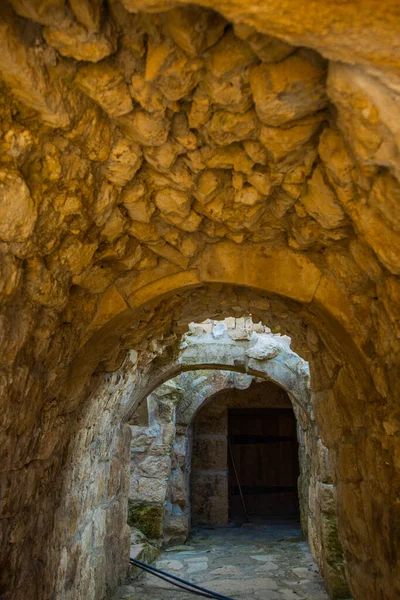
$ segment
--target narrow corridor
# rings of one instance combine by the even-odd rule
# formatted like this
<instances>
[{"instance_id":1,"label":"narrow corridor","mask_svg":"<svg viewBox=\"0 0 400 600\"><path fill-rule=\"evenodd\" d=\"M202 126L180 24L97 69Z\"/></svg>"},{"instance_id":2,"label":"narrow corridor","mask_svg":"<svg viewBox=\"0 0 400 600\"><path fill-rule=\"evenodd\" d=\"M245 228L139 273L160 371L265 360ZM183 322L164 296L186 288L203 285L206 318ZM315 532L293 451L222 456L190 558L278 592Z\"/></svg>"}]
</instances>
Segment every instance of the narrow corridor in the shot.
<instances>
[{"instance_id":1,"label":"narrow corridor","mask_svg":"<svg viewBox=\"0 0 400 600\"><path fill-rule=\"evenodd\" d=\"M232 598L246 600L329 600L325 591L322 578L311 556L306 542L302 539L300 527L296 521L265 521L261 524L250 524L239 527L204 527L195 529L187 544L164 550L156 562L155 566L177 576ZM148 574L142 574L138 580L120 588L115 600L193 600L196 596L180 590Z\"/></svg>"}]
</instances>

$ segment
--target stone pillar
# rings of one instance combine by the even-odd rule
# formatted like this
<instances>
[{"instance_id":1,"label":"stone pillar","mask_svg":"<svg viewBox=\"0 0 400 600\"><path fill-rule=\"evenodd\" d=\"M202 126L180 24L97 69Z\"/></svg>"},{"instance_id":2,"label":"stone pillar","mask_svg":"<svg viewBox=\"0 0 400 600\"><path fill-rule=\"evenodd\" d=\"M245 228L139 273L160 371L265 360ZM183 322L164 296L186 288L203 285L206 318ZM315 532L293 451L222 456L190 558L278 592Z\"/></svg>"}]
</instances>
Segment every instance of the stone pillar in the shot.
<instances>
[{"instance_id":1,"label":"stone pillar","mask_svg":"<svg viewBox=\"0 0 400 600\"><path fill-rule=\"evenodd\" d=\"M131 478L129 498L129 512L128 521L129 525L136 527L152 540L161 541L163 530L165 505L167 497L168 483L171 471L173 448L175 437L175 408L181 397L181 389L169 382L159 388L148 398L149 414L149 423L148 427L131 426L132 433L131 454Z\"/></svg>"}]
</instances>

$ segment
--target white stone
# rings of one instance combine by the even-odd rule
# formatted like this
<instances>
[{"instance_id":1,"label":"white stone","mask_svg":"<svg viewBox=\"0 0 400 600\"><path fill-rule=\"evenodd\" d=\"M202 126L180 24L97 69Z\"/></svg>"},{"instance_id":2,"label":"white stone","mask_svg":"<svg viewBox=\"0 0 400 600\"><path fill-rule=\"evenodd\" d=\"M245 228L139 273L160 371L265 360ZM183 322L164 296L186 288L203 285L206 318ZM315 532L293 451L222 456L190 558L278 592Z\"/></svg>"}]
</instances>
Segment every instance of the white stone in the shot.
<instances>
[{"instance_id":1,"label":"white stone","mask_svg":"<svg viewBox=\"0 0 400 600\"><path fill-rule=\"evenodd\" d=\"M200 562L196 563L192 563L187 570L188 575L189 574L203 571L207 569L207 562Z\"/></svg>"},{"instance_id":2,"label":"white stone","mask_svg":"<svg viewBox=\"0 0 400 600\"><path fill-rule=\"evenodd\" d=\"M272 562L268 561L265 564L257 568L255 572L257 573L261 573L265 572L274 571L279 569L278 565Z\"/></svg>"},{"instance_id":3,"label":"white stone","mask_svg":"<svg viewBox=\"0 0 400 600\"><path fill-rule=\"evenodd\" d=\"M282 345L278 343L273 339L261 337L259 337L255 345L246 351L246 355L251 358L258 360L270 360L278 356L283 349Z\"/></svg>"},{"instance_id":4,"label":"white stone","mask_svg":"<svg viewBox=\"0 0 400 600\"><path fill-rule=\"evenodd\" d=\"M166 571L178 571L182 569L183 569L183 564L182 562L177 560L172 559L170 560L156 561L155 566L159 569Z\"/></svg>"},{"instance_id":5,"label":"white stone","mask_svg":"<svg viewBox=\"0 0 400 600\"><path fill-rule=\"evenodd\" d=\"M213 327L212 334L215 339L223 338L227 330L227 326L225 322L222 321Z\"/></svg>"},{"instance_id":6,"label":"white stone","mask_svg":"<svg viewBox=\"0 0 400 600\"><path fill-rule=\"evenodd\" d=\"M262 554L260 555L252 555L249 557L256 561L263 562L270 561L274 560L275 556L267 554Z\"/></svg>"}]
</instances>

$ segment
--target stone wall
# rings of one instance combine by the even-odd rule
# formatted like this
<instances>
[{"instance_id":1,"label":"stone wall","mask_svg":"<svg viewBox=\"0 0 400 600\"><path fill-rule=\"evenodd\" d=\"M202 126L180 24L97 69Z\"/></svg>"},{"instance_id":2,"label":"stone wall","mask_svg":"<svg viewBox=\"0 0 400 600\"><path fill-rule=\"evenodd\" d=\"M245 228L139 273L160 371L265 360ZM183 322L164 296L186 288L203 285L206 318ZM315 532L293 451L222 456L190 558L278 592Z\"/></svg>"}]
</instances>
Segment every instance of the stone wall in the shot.
<instances>
[{"instance_id":1,"label":"stone wall","mask_svg":"<svg viewBox=\"0 0 400 600\"><path fill-rule=\"evenodd\" d=\"M131 426L132 437L131 446L131 455L129 503L129 524L138 528L149 538L153 540L162 540L164 531L164 517L168 486L171 473L173 449L176 437L175 418L175 412L176 404L182 400L182 389L172 382L165 384L153 392L148 400L149 414L149 422L147 426Z\"/></svg>"},{"instance_id":2,"label":"stone wall","mask_svg":"<svg viewBox=\"0 0 400 600\"><path fill-rule=\"evenodd\" d=\"M388 600L400 595L398 513L399 509L398 408L400 238L398 214L399 176L399 8L393 1L324 2L238 2L202 0L203 9L181 1L115 0L103 3L86 0L8 0L0 6L0 295L1 508L0 593L15 600L28 597L48 600L63 586L73 598L107 594L117 576L107 571L100 590L91 582L90 560L97 561L95 551L72 576L61 567L65 556L72 557L95 508L84 502L87 479L77 463L97 464L93 447L102 444L107 432L97 425L113 372L124 400L109 401L110 423L118 424L157 381L162 364L174 365L179 337L191 321L251 314L274 330L289 334L299 354L309 361L315 418L324 444L328 448L337 498L339 536L343 544L348 579L354 597ZM120 514L109 494L104 503L109 530L119 530ZM125 378L124 358L131 349L138 352L135 383ZM108 438L107 464L98 467L108 473L121 445ZM70 482L74 482L75 506L69 515L65 498ZM115 564L123 565L125 547L114 548Z\"/></svg>"},{"instance_id":3,"label":"stone wall","mask_svg":"<svg viewBox=\"0 0 400 600\"><path fill-rule=\"evenodd\" d=\"M96 600L104 595L104 590L113 588L122 582L127 568L131 535L128 524L127 499L130 484L129 469L130 427L121 419L121 409L127 401L136 376L136 353L130 353L124 364L126 371L124 376L110 374L94 392L95 400L87 411L81 415L80 425L68 450L60 494L62 501L55 514L54 535L50 546L61 559L56 564L57 570L54 583L54 597L66 600L75 600L78 595Z\"/></svg>"}]
</instances>

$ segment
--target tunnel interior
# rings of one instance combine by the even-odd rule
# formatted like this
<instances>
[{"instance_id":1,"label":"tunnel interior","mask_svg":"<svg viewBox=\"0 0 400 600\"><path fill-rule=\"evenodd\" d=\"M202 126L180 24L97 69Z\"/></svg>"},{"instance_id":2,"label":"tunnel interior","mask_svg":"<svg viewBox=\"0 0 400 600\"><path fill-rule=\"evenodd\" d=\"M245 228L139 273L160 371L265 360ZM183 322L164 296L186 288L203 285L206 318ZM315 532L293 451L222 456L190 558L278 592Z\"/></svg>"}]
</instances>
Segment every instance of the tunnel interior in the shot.
<instances>
[{"instance_id":1,"label":"tunnel interior","mask_svg":"<svg viewBox=\"0 0 400 600\"><path fill-rule=\"evenodd\" d=\"M151 540L160 544L187 535L191 517L229 520L228 413L224 413L225 440L215 437L214 473L195 464L203 455L183 447L191 423L176 408L176 389L157 399L158 410L147 441L142 435L142 403L162 383L193 365L229 369L244 376L285 382L296 417L300 459L299 505L302 528L332 598L384 600L400 597L400 489L399 450L400 262L399 5L391 0L360 0L356 2L199 0L198 5L179 0L5 0L0 3L0 431L0 595L13 600L104 600L125 580L131 536L129 520L151 513ZM213 361L208 354L197 364L189 342L183 363L180 342L190 323L211 319L244 319L251 314L277 334L287 334L297 355L283 349L238 338L233 359ZM190 482L209 495L188 503ZM243 380L225 378L240 390ZM306 374L298 356L310 365Z\"/></svg>"}]
</instances>

